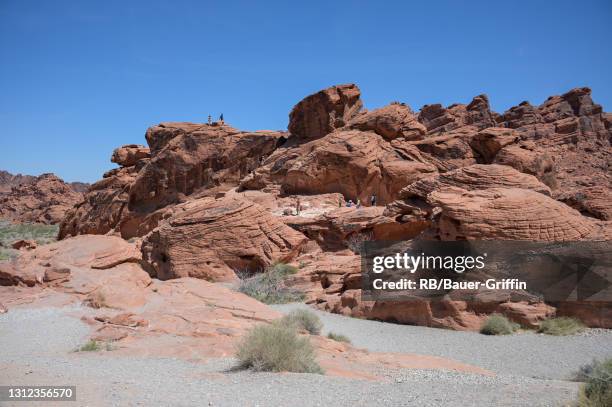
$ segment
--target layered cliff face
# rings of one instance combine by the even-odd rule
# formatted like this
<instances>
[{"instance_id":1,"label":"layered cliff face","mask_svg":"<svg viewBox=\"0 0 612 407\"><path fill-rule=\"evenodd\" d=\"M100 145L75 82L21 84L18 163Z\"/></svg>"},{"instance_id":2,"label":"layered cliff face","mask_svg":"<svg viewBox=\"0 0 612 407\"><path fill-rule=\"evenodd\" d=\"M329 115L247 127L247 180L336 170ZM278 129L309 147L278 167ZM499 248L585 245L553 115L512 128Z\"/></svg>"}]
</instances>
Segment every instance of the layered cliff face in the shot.
<instances>
[{"instance_id":1,"label":"layered cliff face","mask_svg":"<svg viewBox=\"0 0 612 407\"><path fill-rule=\"evenodd\" d=\"M476 328L488 312L503 312L530 326L554 312L554 307L536 302L499 301L477 307L456 303L433 305L424 301L409 305L361 302L359 266L349 248L358 239L410 239L420 236L444 240L467 239L536 240L545 241L599 240L611 238L612 190L610 164L612 156L612 118L591 100L589 88L575 89L535 107L525 102L501 114L491 111L486 95L478 95L469 103L444 107L438 104L426 105L418 113L398 102L370 111L364 110L358 86L351 84L334 86L306 97L291 110L288 132L265 131L243 132L224 124L163 123L146 130L147 147L129 144L114 151L112 160L121 166L106 173L102 180L92 185L84 200L67 214L60 229L60 237L82 234L116 234L125 238L142 237L143 262L152 276L169 279L188 275L219 282L234 279L236 271L257 271L278 259L308 264L293 281L308 293L308 301L320 308L351 315L462 329ZM348 200L370 206L372 196L376 197L376 208L344 208ZM612 318L599 318L596 324L612 326Z\"/></svg>"},{"instance_id":2,"label":"layered cliff face","mask_svg":"<svg viewBox=\"0 0 612 407\"><path fill-rule=\"evenodd\" d=\"M15 175L2 171L0 175L0 218L18 222L31 222L49 224L55 224L60 223L66 212L83 199L83 192L87 190L89 184L79 183L66 183L61 179L53 174L43 174L37 177L33 176Z\"/></svg>"}]
</instances>

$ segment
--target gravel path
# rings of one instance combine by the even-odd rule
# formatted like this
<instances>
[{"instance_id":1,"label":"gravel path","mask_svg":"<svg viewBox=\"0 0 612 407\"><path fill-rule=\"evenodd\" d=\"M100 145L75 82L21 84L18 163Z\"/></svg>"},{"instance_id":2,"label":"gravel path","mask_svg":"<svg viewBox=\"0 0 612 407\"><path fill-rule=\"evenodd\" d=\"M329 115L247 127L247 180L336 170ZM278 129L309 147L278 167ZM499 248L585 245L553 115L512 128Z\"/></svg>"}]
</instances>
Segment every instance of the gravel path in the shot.
<instances>
[{"instance_id":1,"label":"gravel path","mask_svg":"<svg viewBox=\"0 0 612 407\"><path fill-rule=\"evenodd\" d=\"M363 406L375 404L389 406L480 406L484 405L507 406L556 406L575 398L578 384L566 381L534 379L513 371L526 368L519 363L503 368L508 361L499 357L496 370L502 373L494 377L487 377L440 371L414 370L388 373L389 382L372 382L309 374L229 372L234 363L233 359L215 359L205 364L173 359L134 358L114 356L112 351L73 353L74 348L86 341L90 328L74 316L74 308L45 308L39 309L12 308L9 313L0 315L0 384L77 385L77 402L64 405L113 406L188 406L192 405L233 406L268 406L285 405L308 406ZM329 314L321 313L327 329L347 334L357 346L386 351L408 351L452 356L453 351L461 352L457 359L487 367L487 363L494 364L493 350L484 348L477 335L465 336L461 333L351 319ZM596 336L575 338L576 344L585 343L587 347L603 346ZM576 356L554 352L558 359L577 360ZM286 311L301 305L277 306L277 310ZM530 359L534 350L527 355L515 357ZM532 335L531 344L542 338ZM393 335L407 335L406 340L398 338ZM15 406L36 405L22 402ZM605 347L610 350L608 334ZM540 347L551 346L551 342L547 342Z\"/></svg>"},{"instance_id":2,"label":"gravel path","mask_svg":"<svg viewBox=\"0 0 612 407\"><path fill-rule=\"evenodd\" d=\"M473 332L463 332L350 318L315 310L303 304L274 305L273 308L285 313L297 308L305 308L317 313L324 324L324 335L331 331L348 336L355 346L373 351L416 353L446 357L485 368L500 374L506 374L536 378L564 380L570 378L577 368L596 359L612 357L612 330L590 330L578 335L561 337L532 333L526 333L504 336L488 336Z\"/></svg>"}]
</instances>

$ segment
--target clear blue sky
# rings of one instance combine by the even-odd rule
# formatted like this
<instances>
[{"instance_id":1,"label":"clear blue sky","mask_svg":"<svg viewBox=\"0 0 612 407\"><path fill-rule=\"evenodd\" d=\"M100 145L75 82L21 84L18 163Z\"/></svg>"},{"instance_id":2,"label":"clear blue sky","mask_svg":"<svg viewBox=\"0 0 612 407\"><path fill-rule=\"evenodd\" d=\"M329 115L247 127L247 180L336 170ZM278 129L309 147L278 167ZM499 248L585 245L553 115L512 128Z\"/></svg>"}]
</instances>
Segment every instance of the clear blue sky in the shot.
<instances>
[{"instance_id":1,"label":"clear blue sky","mask_svg":"<svg viewBox=\"0 0 612 407\"><path fill-rule=\"evenodd\" d=\"M550 96L580 86L592 86L595 101L612 110L612 1L479 1L461 2L309 1L305 2L241 1L46 1L0 0L0 169L31 174L54 172L69 181L94 181L114 165L108 161L114 147L129 143L143 143L146 127L164 121L205 121L208 114L224 113L227 122L241 129L285 129L291 107L306 95L333 84L355 82L360 86L366 107L371 109L399 99L416 109L427 103L469 102L474 95L487 93L495 110L502 111L526 99L537 105Z\"/></svg>"}]
</instances>

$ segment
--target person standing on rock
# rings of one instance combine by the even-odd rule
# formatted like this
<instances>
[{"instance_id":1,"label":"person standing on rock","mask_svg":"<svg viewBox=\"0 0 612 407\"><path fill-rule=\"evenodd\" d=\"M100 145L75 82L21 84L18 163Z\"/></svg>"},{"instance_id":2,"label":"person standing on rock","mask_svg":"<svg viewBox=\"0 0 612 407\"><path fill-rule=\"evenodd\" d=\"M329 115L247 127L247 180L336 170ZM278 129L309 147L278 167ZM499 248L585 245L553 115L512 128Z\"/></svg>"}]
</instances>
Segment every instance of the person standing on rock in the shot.
<instances>
[{"instance_id":1,"label":"person standing on rock","mask_svg":"<svg viewBox=\"0 0 612 407\"><path fill-rule=\"evenodd\" d=\"M224 116L222 112L219 118L219 121L222 126L224 123Z\"/></svg>"},{"instance_id":2,"label":"person standing on rock","mask_svg":"<svg viewBox=\"0 0 612 407\"><path fill-rule=\"evenodd\" d=\"M360 209L362 205L360 199L357 199L356 206L357 209Z\"/></svg>"},{"instance_id":3,"label":"person standing on rock","mask_svg":"<svg viewBox=\"0 0 612 407\"><path fill-rule=\"evenodd\" d=\"M376 202L377 200L375 192L373 195L372 193L371 200L371 206L376 206Z\"/></svg>"},{"instance_id":4,"label":"person standing on rock","mask_svg":"<svg viewBox=\"0 0 612 407\"><path fill-rule=\"evenodd\" d=\"M208 125L210 126L212 123L212 117L209 113L208 118Z\"/></svg>"}]
</instances>

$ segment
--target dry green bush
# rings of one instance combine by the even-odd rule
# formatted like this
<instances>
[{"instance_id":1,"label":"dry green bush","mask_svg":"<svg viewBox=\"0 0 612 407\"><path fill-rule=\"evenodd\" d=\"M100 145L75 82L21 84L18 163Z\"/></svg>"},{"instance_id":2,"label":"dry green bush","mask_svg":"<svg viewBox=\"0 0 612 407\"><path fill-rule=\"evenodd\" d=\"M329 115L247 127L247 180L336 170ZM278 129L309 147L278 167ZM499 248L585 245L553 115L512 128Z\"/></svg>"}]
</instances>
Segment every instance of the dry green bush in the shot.
<instances>
[{"instance_id":1,"label":"dry green bush","mask_svg":"<svg viewBox=\"0 0 612 407\"><path fill-rule=\"evenodd\" d=\"M101 350L101 346L99 342L94 340L89 340L88 342L81 346L77 349L77 352L93 352Z\"/></svg>"},{"instance_id":2,"label":"dry green bush","mask_svg":"<svg viewBox=\"0 0 612 407\"><path fill-rule=\"evenodd\" d=\"M316 335L320 334L323 325L318 316L313 312L308 310L298 309L291 312L283 317L280 321L281 325L289 326L299 330L305 330L311 334Z\"/></svg>"},{"instance_id":3,"label":"dry green bush","mask_svg":"<svg viewBox=\"0 0 612 407\"><path fill-rule=\"evenodd\" d=\"M584 330L585 328L584 324L580 321L574 318L566 317L559 317L557 318L553 318L543 321L540 325L538 332L550 335L560 336L571 335L578 333Z\"/></svg>"},{"instance_id":4,"label":"dry green bush","mask_svg":"<svg viewBox=\"0 0 612 407\"><path fill-rule=\"evenodd\" d=\"M267 371L278 372L282 371L302 373L324 373L315 358L315 351L307 337L300 337L293 327L276 323L269 325L259 325L252 329L238 345L236 356L242 368L250 368L257 371Z\"/></svg>"},{"instance_id":5,"label":"dry green bush","mask_svg":"<svg viewBox=\"0 0 612 407\"><path fill-rule=\"evenodd\" d=\"M269 304L276 304L300 301L304 298L303 293L285 286L284 282L288 276L297 272L297 268L283 263L277 263L272 266L262 273L256 274L252 276L241 276L239 291L264 303Z\"/></svg>"},{"instance_id":6,"label":"dry green bush","mask_svg":"<svg viewBox=\"0 0 612 407\"><path fill-rule=\"evenodd\" d=\"M612 359L608 359L602 362L594 362L586 367L582 366L580 374L585 382L580 391L579 398L577 404L580 407L607 407L612 406Z\"/></svg>"},{"instance_id":7,"label":"dry green bush","mask_svg":"<svg viewBox=\"0 0 612 407\"><path fill-rule=\"evenodd\" d=\"M480 329L480 333L487 335L507 335L513 333L521 327L517 324L511 321L506 317L500 314L491 314L483 324Z\"/></svg>"}]
</instances>

